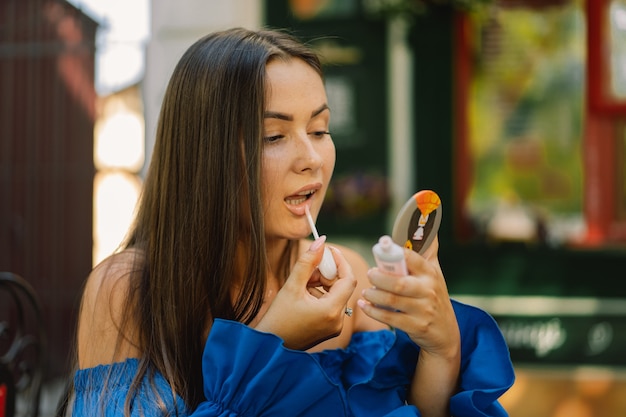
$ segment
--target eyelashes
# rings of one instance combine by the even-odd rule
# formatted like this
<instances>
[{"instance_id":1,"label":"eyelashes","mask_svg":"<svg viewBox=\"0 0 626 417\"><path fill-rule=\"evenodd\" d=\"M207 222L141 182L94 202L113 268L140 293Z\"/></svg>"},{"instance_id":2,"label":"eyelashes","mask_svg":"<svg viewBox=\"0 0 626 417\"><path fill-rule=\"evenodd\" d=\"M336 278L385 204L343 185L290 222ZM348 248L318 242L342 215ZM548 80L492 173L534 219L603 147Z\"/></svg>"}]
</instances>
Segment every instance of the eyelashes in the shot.
<instances>
[{"instance_id":1,"label":"eyelashes","mask_svg":"<svg viewBox=\"0 0 626 417\"><path fill-rule=\"evenodd\" d=\"M274 143L283 139L287 136L285 135L279 134L281 135L273 135L264 137L263 140L266 143ZM308 135L312 136L316 138L321 139L328 135L331 135L331 132L330 132L326 130L322 131L318 131L310 132Z\"/></svg>"},{"instance_id":2,"label":"eyelashes","mask_svg":"<svg viewBox=\"0 0 626 417\"><path fill-rule=\"evenodd\" d=\"M285 137L282 135L276 135L272 136L264 137L263 140L266 143L273 143Z\"/></svg>"},{"instance_id":3,"label":"eyelashes","mask_svg":"<svg viewBox=\"0 0 626 417\"><path fill-rule=\"evenodd\" d=\"M317 132L313 132L313 135L320 137L321 137L332 134L328 131L319 131Z\"/></svg>"}]
</instances>

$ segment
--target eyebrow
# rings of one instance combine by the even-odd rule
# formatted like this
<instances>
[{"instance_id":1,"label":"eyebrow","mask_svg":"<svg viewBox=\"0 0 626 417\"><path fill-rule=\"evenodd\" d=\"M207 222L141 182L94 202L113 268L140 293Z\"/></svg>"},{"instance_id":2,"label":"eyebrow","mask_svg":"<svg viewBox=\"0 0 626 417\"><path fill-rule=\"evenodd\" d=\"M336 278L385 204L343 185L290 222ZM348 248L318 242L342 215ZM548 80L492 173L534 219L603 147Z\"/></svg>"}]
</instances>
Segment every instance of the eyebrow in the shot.
<instances>
[{"instance_id":1,"label":"eyebrow","mask_svg":"<svg viewBox=\"0 0 626 417\"><path fill-rule=\"evenodd\" d=\"M293 115L277 112L268 111L264 113L264 118L273 118L288 121L293 121ZM325 103L317 109L311 112L311 118L313 118L329 108L329 106Z\"/></svg>"}]
</instances>

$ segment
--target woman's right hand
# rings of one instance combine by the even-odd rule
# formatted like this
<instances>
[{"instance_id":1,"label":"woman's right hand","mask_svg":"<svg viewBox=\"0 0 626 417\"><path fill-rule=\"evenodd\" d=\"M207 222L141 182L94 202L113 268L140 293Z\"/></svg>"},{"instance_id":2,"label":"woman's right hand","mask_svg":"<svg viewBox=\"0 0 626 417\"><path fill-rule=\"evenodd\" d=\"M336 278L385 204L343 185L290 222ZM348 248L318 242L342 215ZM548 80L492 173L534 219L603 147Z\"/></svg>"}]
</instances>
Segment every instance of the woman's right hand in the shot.
<instances>
[{"instance_id":1,"label":"woman's right hand","mask_svg":"<svg viewBox=\"0 0 626 417\"><path fill-rule=\"evenodd\" d=\"M350 266L339 250L331 248L338 272L337 277L333 280L328 280L321 278L317 267L323 257L325 235L314 241L309 249L298 259L285 283L256 327L257 330L275 334L283 339L286 347L293 349L305 350L323 341L336 336L340 334L344 324L346 306L357 284ZM325 292L310 285L313 281L324 286Z\"/></svg>"}]
</instances>

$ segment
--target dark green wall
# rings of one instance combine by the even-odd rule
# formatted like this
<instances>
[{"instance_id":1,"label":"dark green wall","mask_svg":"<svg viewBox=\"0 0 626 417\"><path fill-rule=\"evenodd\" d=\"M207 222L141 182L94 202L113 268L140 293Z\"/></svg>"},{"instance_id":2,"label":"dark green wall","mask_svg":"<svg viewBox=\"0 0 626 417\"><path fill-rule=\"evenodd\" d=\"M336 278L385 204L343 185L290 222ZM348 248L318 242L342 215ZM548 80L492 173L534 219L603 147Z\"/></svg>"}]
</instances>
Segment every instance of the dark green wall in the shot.
<instances>
[{"instance_id":1,"label":"dark green wall","mask_svg":"<svg viewBox=\"0 0 626 417\"><path fill-rule=\"evenodd\" d=\"M452 228L453 174L452 141L453 130L452 109L452 15L449 8L431 8L428 14L417 18L408 38L414 53L414 82L415 176L416 190L431 189L438 193L442 201L443 216L439 235L440 243L444 247L452 242L453 232Z\"/></svg>"}]
</instances>

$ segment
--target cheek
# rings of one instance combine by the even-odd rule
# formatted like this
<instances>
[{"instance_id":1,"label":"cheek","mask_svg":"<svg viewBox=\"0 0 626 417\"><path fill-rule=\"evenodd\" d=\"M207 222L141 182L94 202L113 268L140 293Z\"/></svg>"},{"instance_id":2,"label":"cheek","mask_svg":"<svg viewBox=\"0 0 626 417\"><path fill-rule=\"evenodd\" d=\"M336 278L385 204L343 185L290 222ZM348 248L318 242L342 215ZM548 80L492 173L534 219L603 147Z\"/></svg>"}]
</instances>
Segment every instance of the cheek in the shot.
<instances>
[{"instance_id":1,"label":"cheek","mask_svg":"<svg viewBox=\"0 0 626 417\"><path fill-rule=\"evenodd\" d=\"M262 171L261 172L261 178L263 190L262 189L263 195L262 194L263 204L266 209L267 209L272 200L272 196L276 193L276 186L280 177L278 165L276 161L266 158L264 158Z\"/></svg>"},{"instance_id":2,"label":"cheek","mask_svg":"<svg viewBox=\"0 0 626 417\"><path fill-rule=\"evenodd\" d=\"M334 170L336 159L336 152L334 144L331 140L329 144L325 149L322 156L324 163L323 167L326 176L331 177Z\"/></svg>"}]
</instances>

